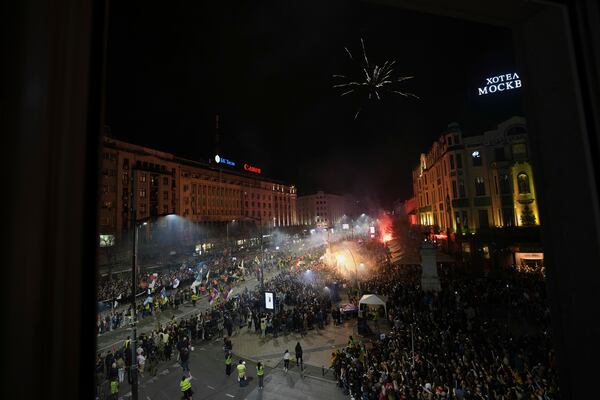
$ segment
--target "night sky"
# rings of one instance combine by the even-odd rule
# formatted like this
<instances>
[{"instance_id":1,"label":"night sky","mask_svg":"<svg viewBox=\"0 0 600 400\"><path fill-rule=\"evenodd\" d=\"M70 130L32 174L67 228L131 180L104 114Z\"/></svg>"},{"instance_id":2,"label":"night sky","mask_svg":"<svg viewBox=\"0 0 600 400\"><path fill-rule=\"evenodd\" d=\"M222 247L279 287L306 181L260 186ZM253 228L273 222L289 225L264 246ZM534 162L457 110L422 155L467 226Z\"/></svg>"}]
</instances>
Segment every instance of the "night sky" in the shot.
<instances>
[{"instance_id":1,"label":"night sky","mask_svg":"<svg viewBox=\"0 0 600 400\"><path fill-rule=\"evenodd\" d=\"M220 115L222 142L221 154L239 163L245 162L261 167L266 176L296 184L301 195L320 189L336 193L353 193L361 198L368 197L389 208L394 200L411 196L411 171L418 163L419 157L451 122L458 121L467 135L478 134L512 115L522 115L520 92L515 91L489 96L477 96L477 87L484 85L485 77L518 71L514 58L511 32L505 29L361 2L332 0L276 1L236 1L205 2L111 2L108 62L107 121L113 137L195 159L206 160L215 154L215 113ZM369 60L380 65L387 60L397 60L397 74L416 76L398 87L421 96L419 100L390 95L378 103L368 101L355 122L354 117L360 99L350 96L340 97L332 75L352 72L352 65L343 46L358 54L361 36L365 41Z\"/></svg>"}]
</instances>

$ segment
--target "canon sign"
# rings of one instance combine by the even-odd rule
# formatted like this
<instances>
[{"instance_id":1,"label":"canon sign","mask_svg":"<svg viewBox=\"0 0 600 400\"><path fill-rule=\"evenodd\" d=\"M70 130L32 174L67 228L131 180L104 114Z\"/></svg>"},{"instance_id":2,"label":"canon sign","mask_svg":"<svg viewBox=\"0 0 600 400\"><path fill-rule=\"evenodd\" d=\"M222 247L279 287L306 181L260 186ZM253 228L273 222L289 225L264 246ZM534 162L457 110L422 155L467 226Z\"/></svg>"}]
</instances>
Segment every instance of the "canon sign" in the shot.
<instances>
[{"instance_id":1,"label":"canon sign","mask_svg":"<svg viewBox=\"0 0 600 400\"><path fill-rule=\"evenodd\" d=\"M244 164L243 168L247 171L252 172L259 174L261 173L261 169L257 167L252 166L248 164Z\"/></svg>"},{"instance_id":2,"label":"canon sign","mask_svg":"<svg viewBox=\"0 0 600 400\"><path fill-rule=\"evenodd\" d=\"M522 85L519 75L516 73L509 74L505 74L488 78L486 80L486 86L478 88L478 93L480 96L498 92L520 88Z\"/></svg>"}]
</instances>

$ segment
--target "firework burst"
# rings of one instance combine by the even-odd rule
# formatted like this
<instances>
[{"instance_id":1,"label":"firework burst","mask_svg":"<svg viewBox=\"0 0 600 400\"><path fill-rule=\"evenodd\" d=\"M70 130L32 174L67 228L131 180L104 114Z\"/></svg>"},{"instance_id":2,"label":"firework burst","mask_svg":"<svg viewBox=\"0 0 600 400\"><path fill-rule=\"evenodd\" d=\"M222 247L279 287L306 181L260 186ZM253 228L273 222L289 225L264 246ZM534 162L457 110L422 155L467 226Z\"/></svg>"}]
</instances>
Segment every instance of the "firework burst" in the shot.
<instances>
[{"instance_id":1,"label":"firework burst","mask_svg":"<svg viewBox=\"0 0 600 400\"><path fill-rule=\"evenodd\" d=\"M397 78L393 76L395 61L385 61L382 66L375 65L372 67L369 62L365 47L364 41L361 37L362 56L362 60L356 60L348 48L344 47L347 54L351 61L356 62L360 70L358 73L359 78L348 77L344 75L332 75L341 82L332 86L334 88L342 90L340 96L345 96L355 92L361 97L361 101L381 100L384 93L389 93L419 99L415 94L402 91L393 85L415 77L413 76L402 76ZM362 107L360 105L353 119L357 119Z\"/></svg>"}]
</instances>

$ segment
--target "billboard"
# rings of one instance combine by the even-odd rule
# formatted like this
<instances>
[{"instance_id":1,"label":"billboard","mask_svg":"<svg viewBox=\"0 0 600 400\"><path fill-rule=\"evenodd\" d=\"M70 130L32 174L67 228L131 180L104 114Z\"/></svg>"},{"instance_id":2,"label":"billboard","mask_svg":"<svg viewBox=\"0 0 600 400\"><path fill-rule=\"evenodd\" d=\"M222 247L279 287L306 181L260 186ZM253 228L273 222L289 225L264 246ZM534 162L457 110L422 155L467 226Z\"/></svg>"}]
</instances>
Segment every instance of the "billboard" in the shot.
<instances>
[{"instance_id":1,"label":"billboard","mask_svg":"<svg viewBox=\"0 0 600 400\"><path fill-rule=\"evenodd\" d=\"M274 310L274 296L273 292L265 292L265 308L268 310Z\"/></svg>"}]
</instances>

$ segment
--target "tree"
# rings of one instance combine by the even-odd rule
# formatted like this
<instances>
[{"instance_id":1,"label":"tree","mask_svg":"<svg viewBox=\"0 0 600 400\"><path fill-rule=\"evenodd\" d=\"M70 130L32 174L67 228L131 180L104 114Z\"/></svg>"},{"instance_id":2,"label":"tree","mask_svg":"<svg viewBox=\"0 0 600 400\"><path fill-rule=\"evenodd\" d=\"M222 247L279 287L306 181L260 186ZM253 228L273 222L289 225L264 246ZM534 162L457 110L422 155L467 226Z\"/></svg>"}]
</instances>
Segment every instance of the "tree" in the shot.
<instances>
[{"instance_id":1,"label":"tree","mask_svg":"<svg viewBox=\"0 0 600 400\"><path fill-rule=\"evenodd\" d=\"M525 205L522 211L521 216L521 222L523 226L531 226L536 224L536 220L535 216L532 211L528 205Z\"/></svg>"}]
</instances>

